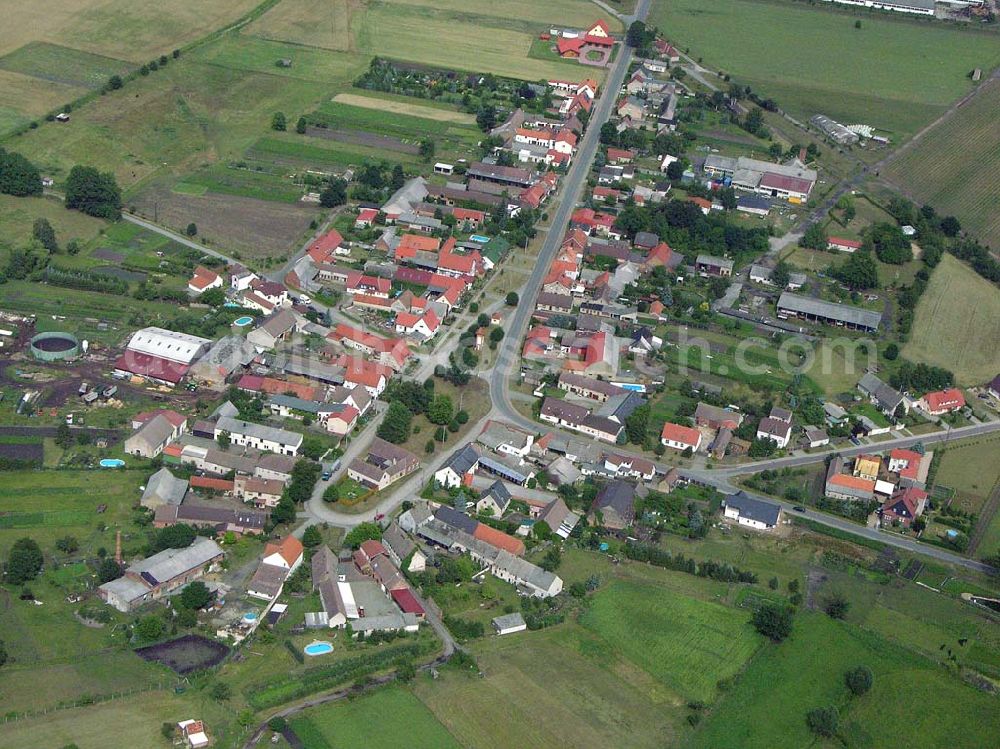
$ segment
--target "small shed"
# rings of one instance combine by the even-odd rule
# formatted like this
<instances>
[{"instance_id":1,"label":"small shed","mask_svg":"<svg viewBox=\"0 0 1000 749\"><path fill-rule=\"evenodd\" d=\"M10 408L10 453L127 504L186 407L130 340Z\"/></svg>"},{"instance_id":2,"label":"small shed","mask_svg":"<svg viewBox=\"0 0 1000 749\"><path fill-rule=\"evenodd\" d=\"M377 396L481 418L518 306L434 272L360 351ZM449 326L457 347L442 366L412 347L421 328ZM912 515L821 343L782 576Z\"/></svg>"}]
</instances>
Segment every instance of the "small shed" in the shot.
<instances>
[{"instance_id":1,"label":"small shed","mask_svg":"<svg viewBox=\"0 0 1000 749\"><path fill-rule=\"evenodd\" d=\"M523 617L520 613L513 613L496 617L492 620L492 624L497 635L504 635L524 631L528 628Z\"/></svg>"}]
</instances>

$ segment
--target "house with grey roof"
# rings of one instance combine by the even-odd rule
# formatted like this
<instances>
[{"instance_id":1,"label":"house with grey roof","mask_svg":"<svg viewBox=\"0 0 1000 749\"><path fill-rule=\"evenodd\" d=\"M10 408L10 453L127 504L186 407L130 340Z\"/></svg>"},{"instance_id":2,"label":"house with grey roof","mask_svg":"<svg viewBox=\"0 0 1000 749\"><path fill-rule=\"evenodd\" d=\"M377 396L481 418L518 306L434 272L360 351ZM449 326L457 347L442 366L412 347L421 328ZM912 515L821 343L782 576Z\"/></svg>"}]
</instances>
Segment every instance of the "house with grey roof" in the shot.
<instances>
[{"instance_id":1,"label":"house with grey roof","mask_svg":"<svg viewBox=\"0 0 1000 749\"><path fill-rule=\"evenodd\" d=\"M141 506L153 510L163 505L181 505L189 485L187 480L175 477L165 466L152 475L147 482L141 500Z\"/></svg>"},{"instance_id":2,"label":"house with grey roof","mask_svg":"<svg viewBox=\"0 0 1000 749\"><path fill-rule=\"evenodd\" d=\"M472 443L467 443L456 451L434 474L435 481L440 485L447 488L454 488L460 486L465 475L474 471L478 466L482 452Z\"/></svg>"},{"instance_id":3,"label":"house with grey roof","mask_svg":"<svg viewBox=\"0 0 1000 749\"><path fill-rule=\"evenodd\" d=\"M866 372L859 381L857 386L859 391L864 395L887 416L892 416L901 404L907 413L910 406L902 394L870 372Z\"/></svg>"},{"instance_id":4,"label":"house with grey roof","mask_svg":"<svg viewBox=\"0 0 1000 749\"><path fill-rule=\"evenodd\" d=\"M127 454L148 458L153 458L160 454L163 450L172 440L175 434L175 427L164 415L160 414L151 419L125 440L124 449Z\"/></svg>"},{"instance_id":5,"label":"house with grey roof","mask_svg":"<svg viewBox=\"0 0 1000 749\"><path fill-rule=\"evenodd\" d=\"M727 496L724 502L724 518L735 520L738 524L760 530L771 530L779 524L782 510L779 504L750 496L743 491Z\"/></svg>"},{"instance_id":6,"label":"house with grey roof","mask_svg":"<svg viewBox=\"0 0 1000 749\"><path fill-rule=\"evenodd\" d=\"M239 335L229 335L221 338L212 345L206 354L193 365L189 373L192 380L210 388L220 388L225 385L226 380L236 370L249 365L258 354L252 342Z\"/></svg>"},{"instance_id":7,"label":"house with grey roof","mask_svg":"<svg viewBox=\"0 0 1000 749\"><path fill-rule=\"evenodd\" d=\"M285 455L297 455L303 440L303 435L299 433L229 417L221 417L216 424L214 436L216 440L224 433L228 434L231 444L253 447L253 448Z\"/></svg>"},{"instance_id":8,"label":"house with grey roof","mask_svg":"<svg viewBox=\"0 0 1000 749\"><path fill-rule=\"evenodd\" d=\"M127 613L150 601L156 600L203 576L208 569L223 558L224 552L214 540L199 537L188 547L180 549L167 549L129 566L122 577L99 586L98 591L101 598L116 609Z\"/></svg>"},{"instance_id":9,"label":"house with grey roof","mask_svg":"<svg viewBox=\"0 0 1000 749\"><path fill-rule=\"evenodd\" d=\"M635 499L635 487L630 483L618 480L606 484L597 495L592 506L592 511L601 526L614 530L622 530L632 525L635 517L634 503Z\"/></svg>"},{"instance_id":10,"label":"house with grey roof","mask_svg":"<svg viewBox=\"0 0 1000 749\"><path fill-rule=\"evenodd\" d=\"M497 517L502 517L506 512L512 499L512 495L502 481L498 480L480 494L475 504L476 513L483 513Z\"/></svg>"}]
</instances>

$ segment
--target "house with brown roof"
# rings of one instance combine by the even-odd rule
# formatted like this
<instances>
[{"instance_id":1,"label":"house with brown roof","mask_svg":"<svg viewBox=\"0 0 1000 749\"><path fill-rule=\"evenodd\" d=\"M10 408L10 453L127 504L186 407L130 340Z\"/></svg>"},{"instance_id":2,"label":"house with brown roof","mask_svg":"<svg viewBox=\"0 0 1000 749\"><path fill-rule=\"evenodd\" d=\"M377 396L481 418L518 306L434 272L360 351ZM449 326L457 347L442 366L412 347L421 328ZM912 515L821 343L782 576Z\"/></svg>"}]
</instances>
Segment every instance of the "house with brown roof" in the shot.
<instances>
[{"instance_id":1,"label":"house with brown roof","mask_svg":"<svg viewBox=\"0 0 1000 749\"><path fill-rule=\"evenodd\" d=\"M372 489L381 490L419 468L419 460L416 455L398 446L376 437L373 441L365 458L353 460L348 467L348 476L363 485Z\"/></svg>"}]
</instances>

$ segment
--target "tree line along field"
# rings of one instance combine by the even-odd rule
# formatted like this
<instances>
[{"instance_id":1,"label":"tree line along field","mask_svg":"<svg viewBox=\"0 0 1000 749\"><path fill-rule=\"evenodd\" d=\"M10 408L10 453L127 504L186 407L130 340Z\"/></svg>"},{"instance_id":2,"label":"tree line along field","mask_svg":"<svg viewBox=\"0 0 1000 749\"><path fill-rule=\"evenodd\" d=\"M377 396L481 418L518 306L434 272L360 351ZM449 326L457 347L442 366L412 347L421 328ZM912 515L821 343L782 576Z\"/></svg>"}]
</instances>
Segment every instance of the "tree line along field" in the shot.
<instances>
[{"instance_id":1,"label":"tree line along field","mask_svg":"<svg viewBox=\"0 0 1000 749\"><path fill-rule=\"evenodd\" d=\"M954 372L957 383L967 386L986 383L1000 371L1000 352L995 345L1000 339L1000 295L995 285L984 279L964 263L946 253L933 272L928 287L918 303L909 341L903 346L903 355L913 361L921 361L944 367Z\"/></svg>"},{"instance_id":2,"label":"tree line along field","mask_svg":"<svg viewBox=\"0 0 1000 749\"><path fill-rule=\"evenodd\" d=\"M995 209L1000 202L1000 180L997 175L1000 164L1000 131L995 117L1000 109L1000 80L992 79L985 83L975 97L926 133L909 148L897 155L883 171L882 175L922 202L931 204L942 215L952 214L959 218L964 228L994 248L1000 247L1000 213Z\"/></svg>"},{"instance_id":3,"label":"tree line along field","mask_svg":"<svg viewBox=\"0 0 1000 749\"><path fill-rule=\"evenodd\" d=\"M1000 63L1000 47L992 34L957 30L952 27L877 16L862 15L862 29L855 29L853 15L783 2L759 2L755 0L719 0L708 4L695 0L655 0L649 19L682 49L689 48L691 56L731 74L736 82L750 85L762 95L775 99L782 108L804 119L821 112L846 124L863 123L892 133L895 142L912 133L973 86L967 75L975 68L990 70Z\"/></svg>"}]
</instances>

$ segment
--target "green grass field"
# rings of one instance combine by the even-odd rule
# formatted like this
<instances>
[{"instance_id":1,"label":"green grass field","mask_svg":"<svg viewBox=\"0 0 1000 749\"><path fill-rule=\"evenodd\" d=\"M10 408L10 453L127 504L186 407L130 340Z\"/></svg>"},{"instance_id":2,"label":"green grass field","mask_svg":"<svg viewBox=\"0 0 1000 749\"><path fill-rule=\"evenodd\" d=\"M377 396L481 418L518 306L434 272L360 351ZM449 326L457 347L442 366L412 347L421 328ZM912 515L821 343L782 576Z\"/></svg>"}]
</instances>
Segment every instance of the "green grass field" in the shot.
<instances>
[{"instance_id":1,"label":"green grass field","mask_svg":"<svg viewBox=\"0 0 1000 749\"><path fill-rule=\"evenodd\" d=\"M67 210L59 200L42 197L15 198L7 195L0 195L0 223L3 227L3 235L0 239L0 244L7 243L14 246L19 246L31 241L34 221L39 217L46 218L55 230L58 242L63 246L70 240L75 239L82 244L97 236L100 230L107 225L104 221L90 217L78 211Z\"/></svg>"},{"instance_id":2,"label":"green grass field","mask_svg":"<svg viewBox=\"0 0 1000 749\"><path fill-rule=\"evenodd\" d=\"M762 94L773 98L785 109L802 118L821 112L848 124L859 122L892 132L894 139L909 135L969 89L972 84L966 76L976 66L988 71L1000 63L1000 48L991 34L964 33L942 26L865 15L861 29L854 29L854 16L781 2L757 2L750 0L721 0L708 4L695 0L657 0L649 18L680 48L690 48L691 55L732 75L738 83L751 85Z\"/></svg>"},{"instance_id":3,"label":"green grass field","mask_svg":"<svg viewBox=\"0 0 1000 749\"><path fill-rule=\"evenodd\" d=\"M711 701L716 693L716 682L738 673L760 644L760 638L748 625L747 612L693 599L666 594L654 587L616 583L595 597L592 605L582 619L583 625L600 635L612 648L620 649L624 656L686 699Z\"/></svg>"},{"instance_id":4,"label":"green grass field","mask_svg":"<svg viewBox=\"0 0 1000 749\"><path fill-rule=\"evenodd\" d=\"M963 385L981 384L993 378L1000 369L1000 350L994 343L1000 339L1000 292L997 287L977 274L968 266L947 253L932 274L930 283L918 303L910 339L903 348L903 355L910 360L938 365L953 371L957 382Z\"/></svg>"},{"instance_id":5,"label":"green grass field","mask_svg":"<svg viewBox=\"0 0 1000 749\"><path fill-rule=\"evenodd\" d=\"M1000 440L987 436L968 443L957 443L945 451L936 474L935 484L954 489L957 495L954 501L964 509L975 513L989 495L995 484L1000 478L1000 462L996 459L1000 451Z\"/></svg>"},{"instance_id":6,"label":"green grass field","mask_svg":"<svg viewBox=\"0 0 1000 749\"><path fill-rule=\"evenodd\" d=\"M44 42L34 42L0 58L0 69L14 72L40 79L78 88L97 89L104 85L112 74L125 75L133 66L125 61Z\"/></svg>"},{"instance_id":7,"label":"green grass field","mask_svg":"<svg viewBox=\"0 0 1000 749\"><path fill-rule=\"evenodd\" d=\"M293 720L292 727L307 749L326 749L338 746L365 746L374 749L392 749L403 746L449 749L461 747L428 709L408 690L398 687L379 690L369 695L348 703L344 702L310 710Z\"/></svg>"},{"instance_id":8,"label":"green grass field","mask_svg":"<svg viewBox=\"0 0 1000 749\"><path fill-rule=\"evenodd\" d=\"M964 228L995 248L1000 246L1000 214L994 209L1000 200L1000 181L995 177L1000 163L1000 134L996 125L996 113L1000 107L1000 81L989 81L974 99L923 136L919 142L893 160L882 174L902 187L919 200L932 205L941 215L953 214L959 218Z\"/></svg>"},{"instance_id":9,"label":"green grass field","mask_svg":"<svg viewBox=\"0 0 1000 749\"><path fill-rule=\"evenodd\" d=\"M647 673L626 660L620 659L606 642L575 624L567 623L556 628L504 637L492 637L475 642L471 648L484 678L443 669L438 680L418 678L413 691L462 746L480 749L506 749L513 746L534 747L579 747L610 746L643 749L673 745L680 730L679 699Z\"/></svg>"},{"instance_id":10,"label":"green grass field","mask_svg":"<svg viewBox=\"0 0 1000 749\"><path fill-rule=\"evenodd\" d=\"M988 745L1000 726L1000 713L994 709L993 697L966 685L944 669L879 638L830 619L821 614L808 613L798 616L794 633L787 642L763 650L716 709L709 716L686 745L692 749L737 746L747 749L815 746L815 739L806 726L805 715L811 708L833 704L841 709L841 732L850 738L848 746L936 748L942 746L977 748ZM843 679L845 669L863 663L874 671L874 689L867 695L850 701ZM914 694L928 695L914 710Z\"/></svg>"},{"instance_id":11,"label":"green grass field","mask_svg":"<svg viewBox=\"0 0 1000 749\"><path fill-rule=\"evenodd\" d=\"M357 21L357 42L359 47L377 55L435 66L475 72L489 72L504 76L532 80L555 78L576 80L591 77L603 80L603 69L582 66L577 63L531 59L528 55L535 32L488 25L490 17L436 11L422 5L397 5L389 3L373 3ZM595 19L599 12L595 9Z\"/></svg>"}]
</instances>

